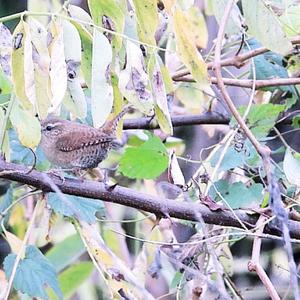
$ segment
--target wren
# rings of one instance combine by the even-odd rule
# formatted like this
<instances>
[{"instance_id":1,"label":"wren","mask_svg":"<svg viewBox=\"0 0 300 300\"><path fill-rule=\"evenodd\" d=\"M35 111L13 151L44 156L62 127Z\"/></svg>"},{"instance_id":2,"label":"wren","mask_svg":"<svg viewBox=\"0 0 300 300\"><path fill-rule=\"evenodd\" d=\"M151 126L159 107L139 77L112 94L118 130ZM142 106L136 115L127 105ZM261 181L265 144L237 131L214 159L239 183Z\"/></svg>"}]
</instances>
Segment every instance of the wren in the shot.
<instances>
[{"instance_id":1,"label":"wren","mask_svg":"<svg viewBox=\"0 0 300 300\"><path fill-rule=\"evenodd\" d=\"M41 128L42 136L40 144L43 151L48 160L53 164L62 168L67 169L82 170L96 168L100 162L106 158L110 150L118 145L116 134L116 129L120 120L128 111L130 107L125 107L115 118L107 122L100 128L94 128L90 126L72 121L64 120L57 118L49 117L41 122Z\"/></svg>"}]
</instances>

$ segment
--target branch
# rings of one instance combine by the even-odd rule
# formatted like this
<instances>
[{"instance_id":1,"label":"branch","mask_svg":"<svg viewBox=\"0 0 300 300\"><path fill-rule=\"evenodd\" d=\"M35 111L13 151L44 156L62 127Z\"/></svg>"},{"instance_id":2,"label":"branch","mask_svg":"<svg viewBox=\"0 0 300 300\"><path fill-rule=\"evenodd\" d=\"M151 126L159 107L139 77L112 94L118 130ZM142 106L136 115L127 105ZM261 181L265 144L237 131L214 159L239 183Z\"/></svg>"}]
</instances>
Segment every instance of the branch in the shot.
<instances>
[{"instance_id":1,"label":"branch","mask_svg":"<svg viewBox=\"0 0 300 300\"><path fill-rule=\"evenodd\" d=\"M198 221L200 213L205 223L242 228L239 222L230 211L212 211L206 206L200 203L188 202L180 202L138 192L128 188L117 186L113 190L108 190L103 183L92 181L86 181L70 178L66 178L64 182L56 176L46 175L52 178L53 183L64 193L67 194L95 199L99 199L108 202L115 203L149 212L163 217L167 215L179 219L194 221ZM45 179L44 173L34 170L28 174L28 168L17 164L6 162L0 159L0 178L11 180L32 186L45 192L52 192L51 183ZM257 221L257 216L249 215L243 210L235 210L236 215L244 224L248 228L253 228ZM289 220L288 224L291 235L294 238L300 239L300 222ZM282 233L275 224L268 224L263 232L278 236Z\"/></svg>"},{"instance_id":2,"label":"branch","mask_svg":"<svg viewBox=\"0 0 300 300\"><path fill-rule=\"evenodd\" d=\"M176 127L190 125L213 124L228 125L230 121L230 118L217 113L207 112L206 113L194 115L179 115L171 117L173 127ZM132 119L125 119L123 125L123 129L155 129L159 128L158 122L151 117L142 117L144 118Z\"/></svg>"},{"instance_id":3,"label":"branch","mask_svg":"<svg viewBox=\"0 0 300 300\"><path fill-rule=\"evenodd\" d=\"M201 114L183 115L176 115L171 117L173 127L177 127L195 125L229 125L230 121L230 117L216 113L210 112L206 112ZM130 119L125 119L123 125L123 129L127 130L132 129L148 129L146 130L156 129L160 128L157 121L151 117L140 117L142 118ZM281 119L277 124L282 124L288 125L292 123L293 117L290 113L285 115Z\"/></svg>"},{"instance_id":4,"label":"branch","mask_svg":"<svg viewBox=\"0 0 300 300\"><path fill-rule=\"evenodd\" d=\"M293 77L289 78L279 78L260 80L255 80L255 84L252 79L241 79L223 78L223 83L226 85L230 86L234 86L246 88L252 88L254 84L255 90L256 89L258 89L266 87L278 86L295 85L299 85L300 83L300 78L296 78ZM173 78L174 81L189 82L196 82L193 78L189 76L190 77L179 77ZM218 78L216 77L210 77L210 80L212 84L218 84Z\"/></svg>"},{"instance_id":5,"label":"branch","mask_svg":"<svg viewBox=\"0 0 300 300\"><path fill-rule=\"evenodd\" d=\"M221 67L228 66L233 66L237 68L240 68L245 65L246 61L254 57L265 53L269 51L270 50L265 47L261 47L249 51L245 53L224 59L220 61ZM190 72L186 70L182 70L173 74L172 79L175 81L180 81L179 78L181 78L185 76L190 74ZM300 36L296 36L291 39L291 44L296 45L300 43ZM210 62L206 65L209 70L213 70L214 68L214 62Z\"/></svg>"},{"instance_id":6,"label":"branch","mask_svg":"<svg viewBox=\"0 0 300 300\"><path fill-rule=\"evenodd\" d=\"M266 289L268 293L268 294L272 300L280 300L280 298L274 286L263 268L260 263L260 255L262 239L257 236L254 238L252 250L252 255L251 259L248 263L248 268L250 272L256 272ZM261 216L258 220L258 228L257 232L262 234L264 223L266 221L265 217Z\"/></svg>"},{"instance_id":7,"label":"branch","mask_svg":"<svg viewBox=\"0 0 300 300\"><path fill-rule=\"evenodd\" d=\"M270 195L270 206L282 231L282 235L284 240L284 247L288 257L290 272L290 282L294 295L294 299L300 300L296 265L293 256L293 251L290 239L290 235L287 223L288 221L288 215L285 209L281 198L280 189L277 180L274 176L271 164L271 159L270 157L271 151L267 146L261 145L246 124L244 120L240 115L235 106L227 91L222 77L220 60L221 62L221 47L225 32L225 28L230 15L231 10L235 0L229 0L227 4L221 20L216 42L214 62L215 62L215 67L214 71L217 78L218 86L226 104L237 121L239 125L255 148L262 160L267 179L267 184Z\"/></svg>"}]
</instances>

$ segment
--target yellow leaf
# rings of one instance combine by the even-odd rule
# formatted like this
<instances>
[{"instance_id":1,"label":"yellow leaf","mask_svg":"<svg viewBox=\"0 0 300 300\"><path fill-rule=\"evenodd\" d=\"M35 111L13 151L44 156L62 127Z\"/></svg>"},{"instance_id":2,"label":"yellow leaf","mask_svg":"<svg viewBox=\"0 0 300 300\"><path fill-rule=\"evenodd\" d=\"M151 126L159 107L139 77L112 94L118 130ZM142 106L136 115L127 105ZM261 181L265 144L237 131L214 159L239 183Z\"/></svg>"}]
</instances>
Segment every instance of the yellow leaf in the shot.
<instances>
[{"instance_id":1,"label":"yellow leaf","mask_svg":"<svg viewBox=\"0 0 300 300\"><path fill-rule=\"evenodd\" d=\"M112 49L110 44L107 38L100 32L96 29L94 29L93 38L92 70L91 89L91 110L94 127L99 127L103 125L107 119L111 111L113 104L113 91L112 87L108 81L106 77L110 78L110 70L109 66L112 60Z\"/></svg>"},{"instance_id":2,"label":"yellow leaf","mask_svg":"<svg viewBox=\"0 0 300 300\"><path fill-rule=\"evenodd\" d=\"M52 96L50 82L50 58L48 50L48 34L46 30L43 25L36 20L31 18L29 24L31 32L33 49L32 48L33 54L34 72L35 88L36 100L35 104L36 110L40 118L43 119L47 116L49 108L51 104L51 100Z\"/></svg>"},{"instance_id":3,"label":"yellow leaf","mask_svg":"<svg viewBox=\"0 0 300 300\"><path fill-rule=\"evenodd\" d=\"M10 227L11 227L18 237L23 238L24 238L26 232L27 226L28 221L25 214L25 210L23 205L16 205L12 210L10 215L9 222Z\"/></svg>"},{"instance_id":4,"label":"yellow leaf","mask_svg":"<svg viewBox=\"0 0 300 300\"><path fill-rule=\"evenodd\" d=\"M13 253L18 254L22 247L22 240L20 240L17 236L12 233L11 233L8 231L3 227L3 232L4 230L5 237ZM23 251L23 253L21 254L21 258L22 260L25 256L25 251Z\"/></svg>"},{"instance_id":5,"label":"yellow leaf","mask_svg":"<svg viewBox=\"0 0 300 300\"><path fill-rule=\"evenodd\" d=\"M126 68L120 72L119 77L119 88L123 96L135 107L140 111L148 115L152 113L153 109L153 99L148 87L149 85L149 81L148 74L145 72L144 59L142 52L139 46L138 46L132 42L127 40L126 45Z\"/></svg>"},{"instance_id":6,"label":"yellow leaf","mask_svg":"<svg viewBox=\"0 0 300 300\"><path fill-rule=\"evenodd\" d=\"M49 45L49 52L51 60L50 63L50 77L52 97L51 102L51 107L50 112L55 111L61 104L67 89L67 72L64 52L63 33L63 29L60 23L53 20L50 24L50 32L52 39Z\"/></svg>"},{"instance_id":7,"label":"yellow leaf","mask_svg":"<svg viewBox=\"0 0 300 300\"><path fill-rule=\"evenodd\" d=\"M169 15L170 13L171 15L172 9L173 7L176 1L177 0L162 0L163 3L165 8Z\"/></svg>"},{"instance_id":8,"label":"yellow leaf","mask_svg":"<svg viewBox=\"0 0 300 300\"><path fill-rule=\"evenodd\" d=\"M152 45L156 45L156 42L154 37L158 24L158 23L157 0L133 0L136 12L138 27L138 33L141 40L141 41Z\"/></svg>"},{"instance_id":9,"label":"yellow leaf","mask_svg":"<svg viewBox=\"0 0 300 300\"><path fill-rule=\"evenodd\" d=\"M191 27L191 32L193 33L196 46L202 48L206 48L208 39L208 33L204 16L203 15L199 8L192 6L187 12L189 23Z\"/></svg>"},{"instance_id":10,"label":"yellow leaf","mask_svg":"<svg viewBox=\"0 0 300 300\"><path fill-rule=\"evenodd\" d=\"M34 149L39 143L41 138L41 129L40 124L37 118L27 111L23 109L15 102L13 106L12 110L10 114L10 119L14 128L17 132L20 142L26 147Z\"/></svg>"},{"instance_id":11,"label":"yellow leaf","mask_svg":"<svg viewBox=\"0 0 300 300\"><path fill-rule=\"evenodd\" d=\"M189 22L187 17L180 9L176 9L173 16L173 22L176 40L177 52L179 56L182 61L186 66L191 73L194 79L202 86L208 84L208 78L207 67L196 47L193 36L191 27L188 26Z\"/></svg>"},{"instance_id":12,"label":"yellow leaf","mask_svg":"<svg viewBox=\"0 0 300 300\"><path fill-rule=\"evenodd\" d=\"M162 73L160 68L159 59L158 55L153 54L149 61L148 70L152 92L153 99L155 103L155 112L156 118L161 128L165 133L173 135L173 129L172 125L171 118L168 106L165 86Z\"/></svg>"},{"instance_id":13,"label":"yellow leaf","mask_svg":"<svg viewBox=\"0 0 300 300\"><path fill-rule=\"evenodd\" d=\"M35 93L34 78L34 67L32 57L32 49L30 29L28 25L25 21L21 20L15 29L13 35L12 67L12 77L14 85L15 94L25 109L33 111L34 106L36 97Z\"/></svg>"},{"instance_id":14,"label":"yellow leaf","mask_svg":"<svg viewBox=\"0 0 300 300\"><path fill-rule=\"evenodd\" d=\"M94 24L105 27L105 28L109 29L118 33L123 33L125 24L125 11L127 11L126 7L127 7L126 1L122 0L89 0L87 1L94 23ZM116 35L111 35L109 34L106 36L112 39L112 46L113 50L119 51L122 46L122 42L123 40L120 36Z\"/></svg>"},{"instance_id":15,"label":"yellow leaf","mask_svg":"<svg viewBox=\"0 0 300 300\"><path fill-rule=\"evenodd\" d=\"M206 92L205 94L205 89L200 89L198 84L197 83L193 83L183 82L177 88L175 92L175 96L185 107L189 112L194 113L200 113L208 109L209 107L210 102L212 99ZM213 91L211 94L213 95Z\"/></svg>"},{"instance_id":16,"label":"yellow leaf","mask_svg":"<svg viewBox=\"0 0 300 300\"><path fill-rule=\"evenodd\" d=\"M111 81L113 90L114 116L115 116L122 111L123 105L124 104L123 97L118 86L118 84L119 80L117 74L113 73L111 76ZM117 138L121 138L123 126L123 119L119 122L116 133L117 137Z\"/></svg>"}]
</instances>

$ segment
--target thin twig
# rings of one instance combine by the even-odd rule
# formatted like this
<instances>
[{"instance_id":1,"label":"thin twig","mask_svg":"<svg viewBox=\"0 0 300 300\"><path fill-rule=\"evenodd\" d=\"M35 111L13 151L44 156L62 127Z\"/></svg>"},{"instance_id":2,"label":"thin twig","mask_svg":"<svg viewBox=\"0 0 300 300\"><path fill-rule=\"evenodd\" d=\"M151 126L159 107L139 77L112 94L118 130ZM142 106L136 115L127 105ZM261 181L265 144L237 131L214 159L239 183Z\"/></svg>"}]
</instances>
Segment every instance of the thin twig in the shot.
<instances>
[{"instance_id":1,"label":"thin twig","mask_svg":"<svg viewBox=\"0 0 300 300\"><path fill-rule=\"evenodd\" d=\"M248 264L248 268L251 272L255 271L259 277L266 289L268 293L272 300L280 300L280 298L268 276L262 267L259 261L260 261L261 239L258 235L254 239L252 251L252 255L251 259ZM258 221L257 224L259 228L260 229L256 232L260 235L263 231L263 227L259 225L264 224L265 218L266 217L261 216Z\"/></svg>"},{"instance_id":2,"label":"thin twig","mask_svg":"<svg viewBox=\"0 0 300 300\"><path fill-rule=\"evenodd\" d=\"M34 225L38 210L39 210L42 205L42 201L38 201L33 211L33 213L30 219L27 230L21 245L18 253L15 260L9 280L8 285L5 291L5 293L3 298L0 297L0 299L4 299L5 300L9 299L9 295L12 287L14 278L16 274L17 268L20 262L21 258L24 253L26 245L34 227Z\"/></svg>"},{"instance_id":3,"label":"thin twig","mask_svg":"<svg viewBox=\"0 0 300 300\"><path fill-rule=\"evenodd\" d=\"M295 299L299 299L299 290L297 281L295 261L294 262L292 248L290 241L289 231L287 228L286 223L288 220L288 216L283 206L278 183L274 177L271 165L270 153L271 153L270 149L266 146L262 146L247 126L245 122L238 112L225 87L221 71L221 51L222 41L224 37L225 29L230 13L232 7L234 3L234 0L230 0L227 4L220 25L217 37L215 54L215 58L214 62L216 79L222 95L231 112L246 135L262 159L267 178L268 189L270 194L270 205L279 222L279 225L283 233L283 237L285 241L285 248L288 257L290 269L290 280Z\"/></svg>"},{"instance_id":4,"label":"thin twig","mask_svg":"<svg viewBox=\"0 0 300 300\"><path fill-rule=\"evenodd\" d=\"M269 51L271 51L265 47L260 47L255 49L254 49L242 54L235 56L227 58L221 60L220 63L222 67L229 66L233 66L237 68L240 68L244 66L247 60L254 57L265 53ZM173 80L177 80L180 78L190 74L190 72L186 70L181 70L173 74L172 78ZM296 45L300 43L300 36L296 36L291 39L291 44ZM215 66L214 62L210 62L206 64L209 70L213 70Z\"/></svg>"},{"instance_id":5,"label":"thin twig","mask_svg":"<svg viewBox=\"0 0 300 300\"><path fill-rule=\"evenodd\" d=\"M291 77L289 78L275 78L260 80L256 80L255 85L255 89L259 89L267 87L279 86L298 85L300 84L300 78L298 77ZM239 79L227 78L223 78L223 83L224 85L240 87L247 88L251 88L253 85L253 80L249 79ZM174 78L173 80L177 82L195 82L195 80L190 76L184 76L186 77L182 77ZM217 76L215 77L210 77L210 80L212 84L219 84L218 82L218 78Z\"/></svg>"}]
</instances>

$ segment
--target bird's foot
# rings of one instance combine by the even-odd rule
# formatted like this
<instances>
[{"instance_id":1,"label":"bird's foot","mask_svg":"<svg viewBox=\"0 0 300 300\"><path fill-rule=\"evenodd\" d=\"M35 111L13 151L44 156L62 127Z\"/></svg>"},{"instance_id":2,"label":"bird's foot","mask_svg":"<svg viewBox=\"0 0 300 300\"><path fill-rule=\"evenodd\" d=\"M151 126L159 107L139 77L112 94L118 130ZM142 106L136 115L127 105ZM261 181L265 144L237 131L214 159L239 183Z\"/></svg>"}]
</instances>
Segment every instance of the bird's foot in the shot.
<instances>
[{"instance_id":1,"label":"bird's foot","mask_svg":"<svg viewBox=\"0 0 300 300\"><path fill-rule=\"evenodd\" d=\"M65 177L62 175L63 171L64 170L58 169L49 169L51 170L47 171L48 176L49 175L58 177L62 182L63 183L65 183Z\"/></svg>"}]
</instances>

